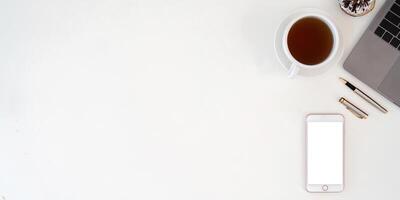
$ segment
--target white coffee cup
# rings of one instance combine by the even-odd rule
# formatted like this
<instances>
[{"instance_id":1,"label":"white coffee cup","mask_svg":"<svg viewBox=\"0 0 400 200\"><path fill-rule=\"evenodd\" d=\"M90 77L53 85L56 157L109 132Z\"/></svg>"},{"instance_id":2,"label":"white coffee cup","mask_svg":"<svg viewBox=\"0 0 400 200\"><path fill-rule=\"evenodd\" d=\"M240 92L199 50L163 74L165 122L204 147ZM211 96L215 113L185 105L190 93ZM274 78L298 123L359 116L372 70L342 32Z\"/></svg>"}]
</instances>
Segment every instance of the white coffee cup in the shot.
<instances>
[{"instance_id":1,"label":"white coffee cup","mask_svg":"<svg viewBox=\"0 0 400 200\"><path fill-rule=\"evenodd\" d=\"M282 42L283 49L285 54L291 63L288 73L289 78L293 78L302 70L308 70L313 69L320 68L326 65L331 62L338 52L338 49L340 40L338 31L336 25L327 16L317 13L309 13L300 16L291 21L285 28ZM333 45L330 53L325 60L320 63L314 65L310 65L304 64L296 60L292 55L289 50L288 43L287 41L289 32L291 28L295 23L301 19L309 17L313 17L318 19L325 23L329 28L333 36Z\"/></svg>"}]
</instances>

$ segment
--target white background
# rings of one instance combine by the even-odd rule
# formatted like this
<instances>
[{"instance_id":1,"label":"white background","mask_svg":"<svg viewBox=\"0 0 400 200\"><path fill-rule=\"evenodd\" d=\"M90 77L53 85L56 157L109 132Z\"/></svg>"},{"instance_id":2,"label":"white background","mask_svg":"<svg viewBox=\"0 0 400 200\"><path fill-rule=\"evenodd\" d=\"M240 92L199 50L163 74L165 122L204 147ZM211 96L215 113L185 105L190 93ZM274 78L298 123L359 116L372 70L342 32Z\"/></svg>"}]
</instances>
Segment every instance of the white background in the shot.
<instances>
[{"instance_id":1,"label":"white background","mask_svg":"<svg viewBox=\"0 0 400 200\"><path fill-rule=\"evenodd\" d=\"M342 33L346 56L384 1L377 0L377 9L365 17L353 18L346 15L339 9L335 0L286 0L197 0L1 0L0 6L0 198L8 200L104 200L108 199L151 200L167 199L176 200L302 199L399 199L400 161L400 109L381 97L344 71L341 65L343 59L323 75L311 78L302 77L290 81L274 56L273 39L274 31L282 18L295 9L307 7L315 7L327 11L335 18ZM346 119L345 148L345 192L337 194L310 194L305 191L305 154L304 119L306 114L314 112L336 112L344 114ZM338 81L338 75L347 78L388 107L389 113L384 115L360 99ZM371 115L366 121L357 119L337 102L340 96L344 96L366 110Z\"/></svg>"}]
</instances>

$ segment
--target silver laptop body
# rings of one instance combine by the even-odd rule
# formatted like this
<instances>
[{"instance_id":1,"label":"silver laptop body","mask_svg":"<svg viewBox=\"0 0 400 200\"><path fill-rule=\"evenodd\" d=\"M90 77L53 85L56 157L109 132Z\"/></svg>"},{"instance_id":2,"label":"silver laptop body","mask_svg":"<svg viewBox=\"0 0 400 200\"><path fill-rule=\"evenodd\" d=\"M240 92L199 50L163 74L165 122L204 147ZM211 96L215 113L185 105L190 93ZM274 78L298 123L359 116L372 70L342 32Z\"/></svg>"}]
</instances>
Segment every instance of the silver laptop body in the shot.
<instances>
[{"instance_id":1,"label":"silver laptop body","mask_svg":"<svg viewBox=\"0 0 400 200\"><path fill-rule=\"evenodd\" d=\"M400 107L400 0L387 0L375 17L344 63L344 68L353 75L374 89Z\"/></svg>"}]
</instances>

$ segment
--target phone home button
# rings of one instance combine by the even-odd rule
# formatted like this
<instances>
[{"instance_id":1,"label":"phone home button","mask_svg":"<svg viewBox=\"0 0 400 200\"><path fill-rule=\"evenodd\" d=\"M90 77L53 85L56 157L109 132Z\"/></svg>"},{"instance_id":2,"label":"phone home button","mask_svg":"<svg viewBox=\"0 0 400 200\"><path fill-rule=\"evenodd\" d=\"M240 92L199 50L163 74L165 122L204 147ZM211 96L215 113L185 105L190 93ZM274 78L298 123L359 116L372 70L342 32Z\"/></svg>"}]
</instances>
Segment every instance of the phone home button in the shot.
<instances>
[{"instance_id":1,"label":"phone home button","mask_svg":"<svg viewBox=\"0 0 400 200\"><path fill-rule=\"evenodd\" d=\"M327 191L328 190L328 186L327 185L323 185L322 188L323 191Z\"/></svg>"}]
</instances>

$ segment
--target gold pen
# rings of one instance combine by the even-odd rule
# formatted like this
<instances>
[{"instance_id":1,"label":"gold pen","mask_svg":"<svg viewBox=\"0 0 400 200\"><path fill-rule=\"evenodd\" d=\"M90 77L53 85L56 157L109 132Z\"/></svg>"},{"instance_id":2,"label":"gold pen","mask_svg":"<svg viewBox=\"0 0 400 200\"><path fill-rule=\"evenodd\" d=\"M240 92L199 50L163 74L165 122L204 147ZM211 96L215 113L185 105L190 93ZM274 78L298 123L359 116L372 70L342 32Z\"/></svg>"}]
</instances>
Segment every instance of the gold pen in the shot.
<instances>
[{"instance_id":1,"label":"gold pen","mask_svg":"<svg viewBox=\"0 0 400 200\"><path fill-rule=\"evenodd\" d=\"M347 110L348 109L351 112L357 117L361 119L366 119L368 116L368 114L350 102L343 97L342 96L339 100L339 102L345 106Z\"/></svg>"},{"instance_id":2,"label":"gold pen","mask_svg":"<svg viewBox=\"0 0 400 200\"><path fill-rule=\"evenodd\" d=\"M340 80L345 83L345 85L349 88L355 93L366 101L373 106L379 110L383 113L387 113L388 111L388 110L378 103L373 99L369 96L359 89L343 78L339 77Z\"/></svg>"}]
</instances>

